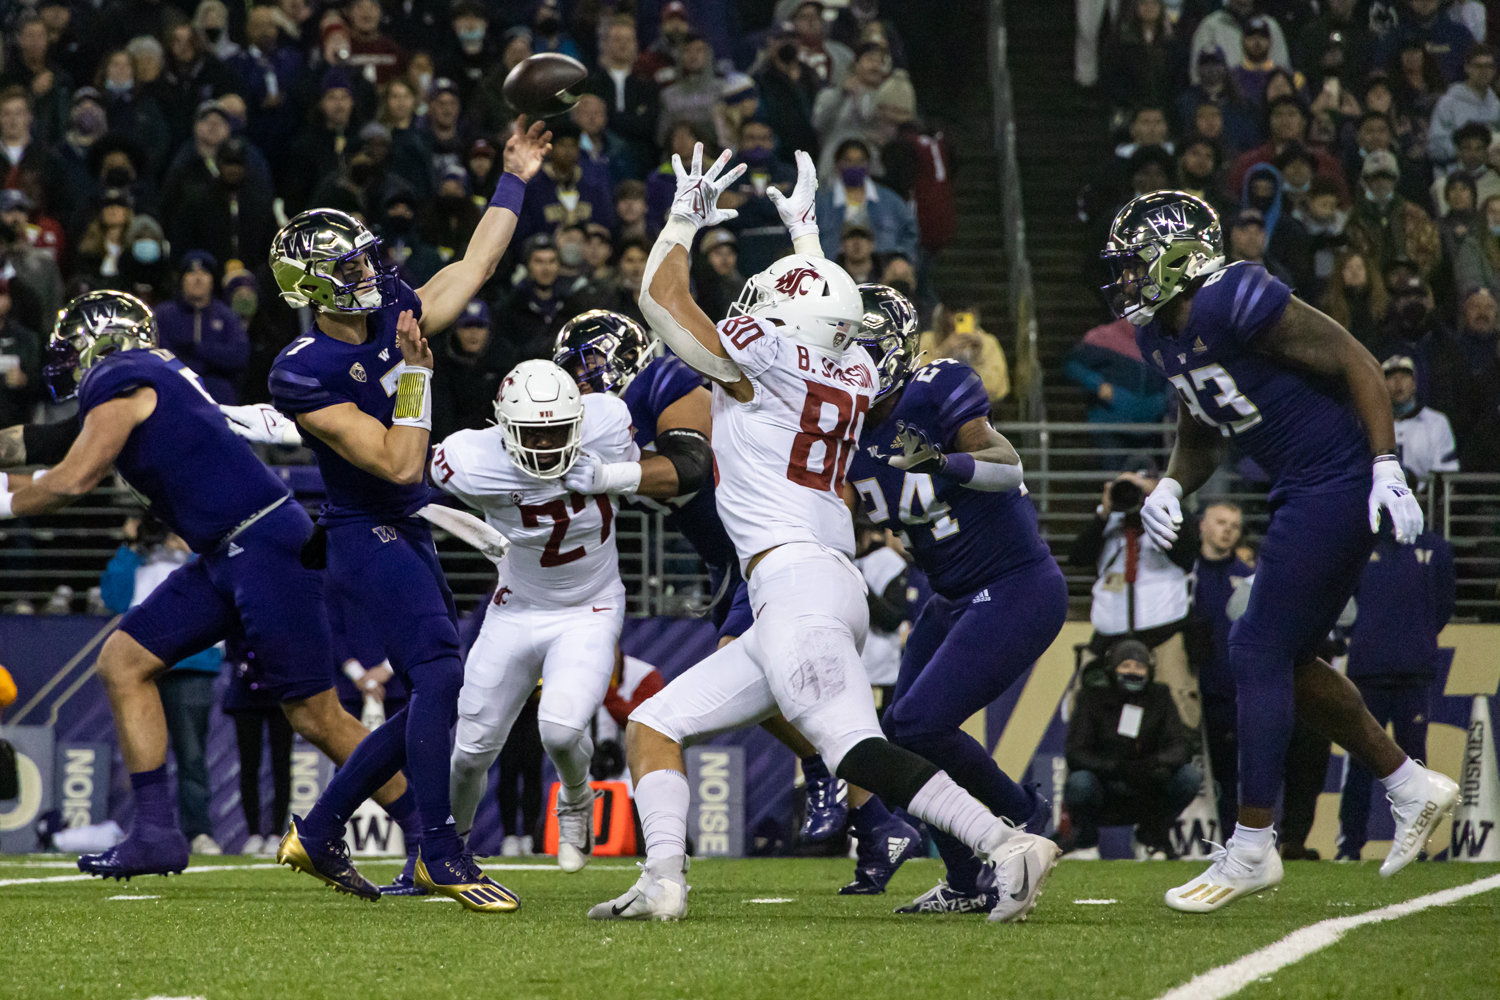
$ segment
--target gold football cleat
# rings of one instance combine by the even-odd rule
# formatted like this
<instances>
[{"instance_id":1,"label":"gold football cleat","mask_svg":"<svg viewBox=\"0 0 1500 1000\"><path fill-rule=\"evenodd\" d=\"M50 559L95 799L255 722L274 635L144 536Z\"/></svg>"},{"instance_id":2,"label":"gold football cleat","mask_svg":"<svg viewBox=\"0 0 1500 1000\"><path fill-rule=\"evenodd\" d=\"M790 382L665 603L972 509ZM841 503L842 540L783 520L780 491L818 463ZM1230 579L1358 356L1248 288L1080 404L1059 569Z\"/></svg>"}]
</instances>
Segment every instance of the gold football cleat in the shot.
<instances>
[{"instance_id":1,"label":"gold football cleat","mask_svg":"<svg viewBox=\"0 0 1500 1000\"><path fill-rule=\"evenodd\" d=\"M519 908L519 900L516 895L485 874L467 853L433 865L440 878L452 880L445 883L434 879L419 851L413 876L415 884L433 893L453 898L470 911L485 913L500 913L513 912Z\"/></svg>"},{"instance_id":2,"label":"gold football cleat","mask_svg":"<svg viewBox=\"0 0 1500 1000\"><path fill-rule=\"evenodd\" d=\"M281 839L276 854L276 863L288 865L294 870L309 874L340 891L372 902L381 898L380 889L358 872L349 859L347 844L342 839L316 847L310 852L301 837L297 825L298 817L292 816L288 829Z\"/></svg>"}]
</instances>

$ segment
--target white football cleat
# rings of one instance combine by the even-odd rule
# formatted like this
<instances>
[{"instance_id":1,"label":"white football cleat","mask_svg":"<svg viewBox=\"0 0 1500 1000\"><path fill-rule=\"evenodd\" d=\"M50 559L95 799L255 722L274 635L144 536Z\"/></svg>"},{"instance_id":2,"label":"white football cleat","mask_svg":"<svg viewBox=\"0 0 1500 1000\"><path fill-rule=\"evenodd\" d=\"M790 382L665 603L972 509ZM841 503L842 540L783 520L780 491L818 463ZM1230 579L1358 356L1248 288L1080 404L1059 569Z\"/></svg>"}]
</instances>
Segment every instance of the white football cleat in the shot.
<instances>
[{"instance_id":1,"label":"white football cleat","mask_svg":"<svg viewBox=\"0 0 1500 1000\"><path fill-rule=\"evenodd\" d=\"M642 871L641 876L629 891L613 900L598 904L590 910L588 916L596 920L641 920L676 921L687 915L686 897L689 887L684 879L688 864L686 856L680 855L675 857L647 861L638 864Z\"/></svg>"},{"instance_id":2,"label":"white football cleat","mask_svg":"<svg viewBox=\"0 0 1500 1000\"><path fill-rule=\"evenodd\" d=\"M597 793L591 788L587 800L577 804L564 804L559 797L555 810L559 827L558 864L563 871L573 873L583 869L587 864L595 843L593 826L594 804Z\"/></svg>"},{"instance_id":3,"label":"white football cleat","mask_svg":"<svg viewBox=\"0 0 1500 1000\"><path fill-rule=\"evenodd\" d=\"M1441 773L1421 766L1421 774L1414 779L1418 783L1410 795L1399 800L1388 794L1396 827L1391 849L1379 870L1381 877L1390 877L1414 860L1425 847L1435 828L1460 800L1460 792L1456 783Z\"/></svg>"},{"instance_id":4,"label":"white football cleat","mask_svg":"<svg viewBox=\"0 0 1500 1000\"><path fill-rule=\"evenodd\" d=\"M1259 853L1237 846L1232 838L1224 846L1212 844L1211 865L1203 874L1178 887L1168 890L1164 896L1168 907L1184 912L1205 913L1220 909L1241 896L1253 894L1278 885L1283 879L1283 864L1274 839L1268 848Z\"/></svg>"},{"instance_id":5,"label":"white football cleat","mask_svg":"<svg viewBox=\"0 0 1500 1000\"><path fill-rule=\"evenodd\" d=\"M987 916L990 922L1024 922L1036 906L1045 882L1055 867L1062 853L1057 844L1047 838L1017 831L984 860L994 871L998 900Z\"/></svg>"}]
</instances>

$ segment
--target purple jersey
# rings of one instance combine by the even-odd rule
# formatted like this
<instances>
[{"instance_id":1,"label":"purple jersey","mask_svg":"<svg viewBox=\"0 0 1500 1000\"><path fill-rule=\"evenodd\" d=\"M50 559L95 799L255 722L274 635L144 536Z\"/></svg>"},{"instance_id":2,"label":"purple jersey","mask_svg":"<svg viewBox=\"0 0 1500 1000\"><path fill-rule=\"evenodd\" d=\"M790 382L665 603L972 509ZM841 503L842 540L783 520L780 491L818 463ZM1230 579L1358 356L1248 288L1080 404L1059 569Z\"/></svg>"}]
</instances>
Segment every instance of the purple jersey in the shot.
<instances>
[{"instance_id":1,"label":"purple jersey","mask_svg":"<svg viewBox=\"0 0 1500 1000\"><path fill-rule=\"evenodd\" d=\"M233 432L196 374L167 350L124 350L109 355L88 370L79 388L79 420L93 408L141 387L151 386L158 398L154 412L131 432L115 462L116 470L147 503L151 511L198 554L212 551L243 522L286 497L289 491Z\"/></svg>"},{"instance_id":2,"label":"purple jersey","mask_svg":"<svg viewBox=\"0 0 1500 1000\"><path fill-rule=\"evenodd\" d=\"M1003 493L968 490L951 477L904 472L879 459L900 448L894 444L902 428L914 429L944 451L951 450L957 431L974 417L987 417L991 406L979 376L967 365L952 359L940 359L917 370L883 423L877 426L866 425L848 473L848 480L861 495L872 522L903 533L918 565L928 576L934 591L951 600L967 596L1008 573L1052 557L1038 532L1036 512L1022 487Z\"/></svg>"},{"instance_id":3,"label":"purple jersey","mask_svg":"<svg viewBox=\"0 0 1500 1000\"><path fill-rule=\"evenodd\" d=\"M653 359L628 385L622 396L630 411L636 444L643 449L652 447L656 437L658 419L667 408L696 389L705 385L705 379L671 354ZM681 532L703 560L711 566L720 567L736 563L735 549L718 515L713 488L711 483L683 502L678 498L663 505L671 513L670 526Z\"/></svg>"},{"instance_id":4,"label":"purple jersey","mask_svg":"<svg viewBox=\"0 0 1500 1000\"><path fill-rule=\"evenodd\" d=\"M1366 436L1342 379L1330 379L1298 371L1258 354L1255 341L1279 321L1291 296L1289 288L1257 264L1238 261L1210 275L1194 296L1188 325L1174 337L1167 335L1158 319L1137 330L1137 340L1143 356L1169 379L1195 420L1235 438L1238 446L1268 474L1273 484L1271 498L1335 491L1369 483L1372 458Z\"/></svg>"},{"instance_id":5,"label":"purple jersey","mask_svg":"<svg viewBox=\"0 0 1500 1000\"><path fill-rule=\"evenodd\" d=\"M367 339L359 346L335 339L317 329L287 346L275 360L268 382L275 407L290 417L350 402L388 427L392 425L396 396L396 371L403 359L395 337L399 313L408 310L421 317L421 302L409 286L399 281L395 301L366 316ZM328 526L369 516L381 520L409 516L431 499L426 483L397 484L360 469L318 438L308 433L304 437L317 459L328 499L319 521Z\"/></svg>"}]
</instances>

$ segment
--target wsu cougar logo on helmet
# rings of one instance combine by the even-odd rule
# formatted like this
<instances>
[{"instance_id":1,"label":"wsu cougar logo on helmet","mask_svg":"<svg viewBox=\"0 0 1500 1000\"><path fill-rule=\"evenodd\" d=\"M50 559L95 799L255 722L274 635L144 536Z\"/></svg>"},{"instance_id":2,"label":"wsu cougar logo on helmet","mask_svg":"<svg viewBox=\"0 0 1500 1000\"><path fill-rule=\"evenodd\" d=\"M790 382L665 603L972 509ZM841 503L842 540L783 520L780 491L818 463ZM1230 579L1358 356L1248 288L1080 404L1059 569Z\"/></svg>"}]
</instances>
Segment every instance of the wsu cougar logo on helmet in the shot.
<instances>
[{"instance_id":1,"label":"wsu cougar logo on helmet","mask_svg":"<svg viewBox=\"0 0 1500 1000\"><path fill-rule=\"evenodd\" d=\"M775 286L776 291L789 297L796 297L804 291L804 282L820 279L822 277L815 269L808 267L798 267L789 271L777 280Z\"/></svg>"}]
</instances>

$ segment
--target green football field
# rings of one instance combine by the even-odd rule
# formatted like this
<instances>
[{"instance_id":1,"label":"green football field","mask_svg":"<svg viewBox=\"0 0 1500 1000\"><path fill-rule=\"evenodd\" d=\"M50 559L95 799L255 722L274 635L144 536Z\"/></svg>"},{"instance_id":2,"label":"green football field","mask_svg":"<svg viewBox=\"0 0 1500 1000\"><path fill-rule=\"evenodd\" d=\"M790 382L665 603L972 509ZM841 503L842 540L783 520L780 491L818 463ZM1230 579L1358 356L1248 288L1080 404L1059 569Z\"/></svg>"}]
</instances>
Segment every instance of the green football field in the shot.
<instances>
[{"instance_id":1,"label":"green football field","mask_svg":"<svg viewBox=\"0 0 1500 1000\"><path fill-rule=\"evenodd\" d=\"M826 859L703 861L692 866L689 918L680 924L595 923L583 916L590 905L625 891L637 870L623 860L601 858L571 877L543 864L489 868L522 898L521 911L506 916L472 915L451 902L392 898L370 904L336 894L310 878L249 859L199 857L187 875L121 883L71 879L62 858L0 858L0 998L339 998L590 998L685 998L875 1000L888 997L1155 998L1320 921L1350 917L1487 878L1496 888L1355 929L1297 962L1268 965L1239 980L1245 998L1500 997L1500 877L1500 865L1418 863L1386 882L1372 864L1292 863L1280 891L1244 900L1208 917L1174 913L1160 903L1163 890L1194 875L1202 863L1063 862L1029 923L993 926L980 917L897 917L890 909L930 887L941 874L937 861L908 862L884 897L838 897L852 862ZM365 862L362 869L379 881L395 873L395 863Z\"/></svg>"}]
</instances>

